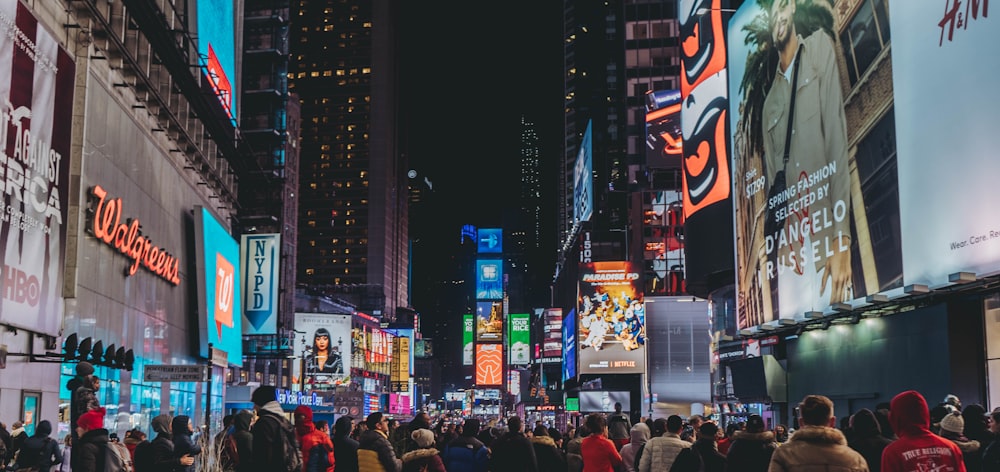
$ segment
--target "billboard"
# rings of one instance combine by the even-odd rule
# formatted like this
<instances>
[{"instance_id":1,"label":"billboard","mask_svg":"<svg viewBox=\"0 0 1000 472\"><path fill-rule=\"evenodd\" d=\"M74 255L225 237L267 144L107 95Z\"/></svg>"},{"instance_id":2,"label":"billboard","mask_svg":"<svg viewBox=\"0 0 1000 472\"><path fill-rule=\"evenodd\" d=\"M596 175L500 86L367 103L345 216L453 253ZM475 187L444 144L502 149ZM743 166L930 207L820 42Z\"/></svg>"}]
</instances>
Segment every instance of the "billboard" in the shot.
<instances>
[{"instance_id":1,"label":"billboard","mask_svg":"<svg viewBox=\"0 0 1000 472\"><path fill-rule=\"evenodd\" d=\"M581 141L574 167L574 195L573 202L574 206L573 219L574 223L589 221L593 212L593 197L592 144L592 121L588 121L585 132Z\"/></svg>"},{"instance_id":2,"label":"billboard","mask_svg":"<svg viewBox=\"0 0 1000 472\"><path fill-rule=\"evenodd\" d=\"M410 382L411 368L410 355L412 352L410 349L410 338L404 335L393 338L393 360L390 378L392 392L409 392L410 388Z\"/></svg>"},{"instance_id":3,"label":"billboard","mask_svg":"<svg viewBox=\"0 0 1000 472\"><path fill-rule=\"evenodd\" d=\"M478 253L482 254L486 253L490 254L503 252L502 243L502 228L478 228L477 247Z\"/></svg>"},{"instance_id":4,"label":"billboard","mask_svg":"<svg viewBox=\"0 0 1000 472\"><path fill-rule=\"evenodd\" d=\"M621 403L623 412L630 412L630 392L626 391L580 391L579 396L579 411L584 413L595 412L602 412L613 413L615 403Z\"/></svg>"},{"instance_id":5,"label":"billboard","mask_svg":"<svg viewBox=\"0 0 1000 472\"><path fill-rule=\"evenodd\" d=\"M22 2L10 0L0 3L0 53L4 66L0 70L0 153L3 157L0 167L5 193L0 212L4 217L0 221L0 267L3 273L0 303L0 323L54 336L59 336L63 316L62 281L66 250L66 225L68 221L72 123L75 68L74 59Z\"/></svg>"},{"instance_id":6,"label":"billboard","mask_svg":"<svg viewBox=\"0 0 1000 472\"><path fill-rule=\"evenodd\" d=\"M509 358L509 364L518 365L525 365L530 364L530 314L511 314L508 316L509 326L508 342Z\"/></svg>"},{"instance_id":7,"label":"billboard","mask_svg":"<svg viewBox=\"0 0 1000 472\"><path fill-rule=\"evenodd\" d=\"M503 350L501 344L476 344L476 386L501 386L503 379L502 370L503 372Z\"/></svg>"},{"instance_id":8,"label":"billboard","mask_svg":"<svg viewBox=\"0 0 1000 472\"><path fill-rule=\"evenodd\" d=\"M296 353L300 348L305 361L305 385L315 389L328 389L340 384L350 375L351 367L352 330L351 315L318 313L295 313L294 324L296 331L304 333L306 343L302 346L296 346ZM294 376L298 379L301 368L297 362L293 369Z\"/></svg>"},{"instance_id":9,"label":"billboard","mask_svg":"<svg viewBox=\"0 0 1000 472\"><path fill-rule=\"evenodd\" d=\"M643 373L645 369L645 310L640 275L630 262L618 261L581 263L577 307L579 374L605 373Z\"/></svg>"},{"instance_id":10,"label":"billboard","mask_svg":"<svg viewBox=\"0 0 1000 472\"><path fill-rule=\"evenodd\" d=\"M481 259L476 261L476 299L481 300L498 300L503 298L503 261L499 259Z\"/></svg>"},{"instance_id":11,"label":"billboard","mask_svg":"<svg viewBox=\"0 0 1000 472\"><path fill-rule=\"evenodd\" d=\"M280 234L244 234L241 238L241 285L243 296L243 335L277 334L279 272L280 266Z\"/></svg>"},{"instance_id":12,"label":"billboard","mask_svg":"<svg viewBox=\"0 0 1000 472\"><path fill-rule=\"evenodd\" d=\"M561 308L550 308L543 311L544 332L543 341L542 356L546 358L561 358L563 353L562 350L563 328L563 316Z\"/></svg>"},{"instance_id":13,"label":"billboard","mask_svg":"<svg viewBox=\"0 0 1000 472\"><path fill-rule=\"evenodd\" d=\"M499 301L481 301L476 304L477 308L475 320L476 320L476 341L501 341L502 337L503 323L504 316L503 311L503 303Z\"/></svg>"},{"instance_id":14,"label":"billboard","mask_svg":"<svg viewBox=\"0 0 1000 472\"><path fill-rule=\"evenodd\" d=\"M679 90L661 90L659 91L647 91L646 96L646 162L648 167L655 168L676 168L680 166L681 157L683 149L682 144L680 116L681 104L681 94Z\"/></svg>"},{"instance_id":15,"label":"billboard","mask_svg":"<svg viewBox=\"0 0 1000 472\"><path fill-rule=\"evenodd\" d=\"M197 26L198 52L205 68L205 78L213 93L217 95L224 109L231 119L237 118L236 87L236 56L234 20L235 19L234 2L225 0L197 0Z\"/></svg>"},{"instance_id":16,"label":"billboard","mask_svg":"<svg viewBox=\"0 0 1000 472\"><path fill-rule=\"evenodd\" d=\"M474 341L475 321L476 317L472 314L465 314L463 317L463 333L462 337L463 341L463 365L470 366L474 364Z\"/></svg>"},{"instance_id":17,"label":"billboard","mask_svg":"<svg viewBox=\"0 0 1000 472\"><path fill-rule=\"evenodd\" d=\"M577 347L576 332L577 325L576 320L576 310L571 308L562 324L562 339L563 343L562 368L562 380L565 381L570 379L574 379L577 375L577 360L576 351Z\"/></svg>"},{"instance_id":18,"label":"billboard","mask_svg":"<svg viewBox=\"0 0 1000 472\"><path fill-rule=\"evenodd\" d=\"M352 327L352 361L351 366L365 371L391 376L392 344L393 335L386 331L365 325Z\"/></svg>"},{"instance_id":19,"label":"billboard","mask_svg":"<svg viewBox=\"0 0 1000 472\"><path fill-rule=\"evenodd\" d=\"M207 208L196 206L194 212L195 247L197 264L198 312L200 340L199 351L202 357L213 358L208 346L226 352L228 363L232 365L242 365L242 318L241 289L237 279L240 269L240 250L237 242L219 222L214 218Z\"/></svg>"},{"instance_id":20,"label":"billboard","mask_svg":"<svg viewBox=\"0 0 1000 472\"><path fill-rule=\"evenodd\" d=\"M895 47L908 41L893 34L891 54L888 45L888 10L884 1L863 2L847 16L833 9L832 1L807 0L794 2L776 2L767 10L756 1L744 3L732 17L729 32L730 112L728 117L735 175L740 176L734 186L737 275L737 327L744 328L780 318L801 318L807 311L832 311L831 305L899 287L904 282L901 234L912 240L925 238L927 214L935 214L934 228L950 228L937 216L961 213L942 207L935 213L934 202L944 196L929 189L941 189L941 172L927 169L935 157L896 159L896 116L892 95ZM928 177L912 193L921 225L901 232L900 213L901 190L914 181L902 182L896 169L906 161ZM922 247L917 264L952 262L957 254L942 243L946 257L936 261L929 257L931 247ZM915 67L902 86L924 82L922 68ZM940 136L941 128L927 127L908 136ZM921 95L921 107L909 111L925 115L926 95ZM969 181L963 178L961 192L968 198ZM841 71L839 56L846 56L847 71ZM943 155L955 155L956 149L950 145ZM848 95L868 97L848 102Z\"/></svg>"}]
</instances>

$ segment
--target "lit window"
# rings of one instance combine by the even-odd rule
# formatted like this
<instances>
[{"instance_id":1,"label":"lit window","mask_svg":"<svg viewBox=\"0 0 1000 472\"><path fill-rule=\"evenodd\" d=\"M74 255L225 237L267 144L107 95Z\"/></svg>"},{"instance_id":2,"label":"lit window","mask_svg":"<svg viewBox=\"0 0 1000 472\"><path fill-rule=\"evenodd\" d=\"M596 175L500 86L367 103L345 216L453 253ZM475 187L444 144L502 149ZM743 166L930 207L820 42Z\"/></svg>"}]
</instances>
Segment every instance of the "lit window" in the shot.
<instances>
[{"instance_id":1,"label":"lit window","mask_svg":"<svg viewBox=\"0 0 1000 472\"><path fill-rule=\"evenodd\" d=\"M328 32L333 30L333 25L325 25L323 29L323 30Z\"/></svg>"},{"instance_id":2,"label":"lit window","mask_svg":"<svg viewBox=\"0 0 1000 472\"><path fill-rule=\"evenodd\" d=\"M336 74L338 77L341 76L345 76L345 71L342 69L338 69L336 72Z\"/></svg>"},{"instance_id":3,"label":"lit window","mask_svg":"<svg viewBox=\"0 0 1000 472\"><path fill-rule=\"evenodd\" d=\"M310 77L319 77L320 73L319 71L314 71L310 72Z\"/></svg>"},{"instance_id":4,"label":"lit window","mask_svg":"<svg viewBox=\"0 0 1000 472\"><path fill-rule=\"evenodd\" d=\"M311 268L307 268L304 272L308 275L314 275L315 273L315 269Z\"/></svg>"},{"instance_id":5,"label":"lit window","mask_svg":"<svg viewBox=\"0 0 1000 472\"><path fill-rule=\"evenodd\" d=\"M372 22L364 22L363 25L364 28L371 28L372 26Z\"/></svg>"},{"instance_id":6,"label":"lit window","mask_svg":"<svg viewBox=\"0 0 1000 472\"><path fill-rule=\"evenodd\" d=\"M304 78L306 77L306 73L304 72L300 72L297 74L297 78Z\"/></svg>"},{"instance_id":7,"label":"lit window","mask_svg":"<svg viewBox=\"0 0 1000 472\"><path fill-rule=\"evenodd\" d=\"M365 68L362 68L362 73L365 74L370 74L371 72L371 68L367 67L363 67Z\"/></svg>"}]
</instances>

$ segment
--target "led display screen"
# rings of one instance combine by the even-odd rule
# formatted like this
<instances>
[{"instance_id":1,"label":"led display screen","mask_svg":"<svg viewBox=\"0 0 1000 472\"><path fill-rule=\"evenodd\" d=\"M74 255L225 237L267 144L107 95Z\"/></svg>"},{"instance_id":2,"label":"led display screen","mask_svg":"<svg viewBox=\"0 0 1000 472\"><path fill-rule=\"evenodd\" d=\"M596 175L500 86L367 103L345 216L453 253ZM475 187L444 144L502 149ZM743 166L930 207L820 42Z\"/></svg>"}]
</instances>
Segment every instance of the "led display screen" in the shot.
<instances>
[{"instance_id":1,"label":"led display screen","mask_svg":"<svg viewBox=\"0 0 1000 472\"><path fill-rule=\"evenodd\" d=\"M592 134L592 122L588 121L585 132L581 141L574 167L574 210L573 215L574 223L589 221L593 213L593 191Z\"/></svg>"},{"instance_id":2,"label":"led display screen","mask_svg":"<svg viewBox=\"0 0 1000 472\"><path fill-rule=\"evenodd\" d=\"M562 378L564 381L575 378L577 374L577 360L576 351L577 347L576 332L577 325L576 318L576 310L571 308L562 324L563 357L562 362Z\"/></svg>"},{"instance_id":3,"label":"led display screen","mask_svg":"<svg viewBox=\"0 0 1000 472\"><path fill-rule=\"evenodd\" d=\"M477 248L479 253L503 253L502 240L502 228L478 228Z\"/></svg>"},{"instance_id":4,"label":"led display screen","mask_svg":"<svg viewBox=\"0 0 1000 472\"><path fill-rule=\"evenodd\" d=\"M296 331L303 333L306 340L305 346L296 346L296 354L303 354L305 361L305 384L311 389L329 389L349 378L351 370L351 350L352 334L351 315L341 314L307 313L295 313L294 325ZM296 361L293 365L293 374L297 384L301 370L300 363Z\"/></svg>"},{"instance_id":5,"label":"led display screen","mask_svg":"<svg viewBox=\"0 0 1000 472\"><path fill-rule=\"evenodd\" d=\"M646 98L646 158L647 166L654 168L664 168L679 167L683 149L682 145L680 115L681 106L680 101L681 95L679 90L647 91Z\"/></svg>"},{"instance_id":6,"label":"led display screen","mask_svg":"<svg viewBox=\"0 0 1000 472\"><path fill-rule=\"evenodd\" d=\"M198 52L204 67L208 84L219 99L230 118L237 117L236 88L236 57L234 19L234 2L225 0L197 0L197 34Z\"/></svg>"},{"instance_id":7,"label":"led display screen","mask_svg":"<svg viewBox=\"0 0 1000 472\"><path fill-rule=\"evenodd\" d=\"M645 368L646 333L645 328L645 310L640 276L631 263L619 261L581 263L577 307L577 331L579 370L580 374L603 373L643 373Z\"/></svg>"},{"instance_id":8,"label":"led display screen","mask_svg":"<svg viewBox=\"0 0 1000 472\"><path fill-rule=\"evenodd\" d=\"M476 386L498 386L502 385L503 377L502 373L503 367L503 350L501 344L476 344Z\"/></svg>"},{"instance_id":9,"label":"led display screen","mask_svg":"<svg viewBox=\"0 0 1000 472\"><path fill-rule=\"evenodd\" d=\"M516 365L525 365L530 363L530 314L509 314L508 319L510 326L508 336L509 363Z\"/></svg>"},{"instance_id":10,"label":"led display screen","mask_svg":"<svg viewBox=\"0 0 1000 472\"><path fill-rule=\"evenodd\" d=\"M503 309L503 303L498 301L490 302L485 302L481 301L476 303L476 337L477 341L499 341L502 339L504 318Z\"/></svg>"},{"instance_id":11,"label":"led display screen","mask_svg":"<svg viewBox=\"0 0 1000 472\"><path fill-rule=\"evenodd\" d=\"M465 314L463 317L463 333L462 337L463 341L463 365L470 366L474 365L474 346L475 318L474 314Z\"/></svg>"},{"instance_id":12,"label":"led display screen","mask_svg":"<svg viewBox=\"0 0 1000 472\"><path fill-rule=\"evenodd\" d=\"M503 298L503 261L499 259L482 259L476 261L476 298L479 300L498 300Z\"/></svg>"},{"instance_id":13,"label":"led display screen","mask_svg":"<svg viewBox=\"0 0 1000 472\"><path fill-rule=\"evenodd\" d=\"M542 352L542 356L546 358L560 358L562 354L563 315L561 308L550 308L543 311L542 317L544 324L544 332Z\"/></svg>"},{"instance_id":14,"label":"led display screen","mask_svg":"<svg viewBox=\"0 0 1000 472\"><path fill-rule=\"evenodd\" d=\"M238 278L240 271L239 246L237 242L206 208L198 206L195 210L195 236L196 256L199 262L197 274L199 294L200 354L205 358L210 358L209 343L215 349L226 352L229 365L242 365L242 300Z\"/></svg>"},{"instance_id":15,"label":"led display screen","mask_svg":"<svg viewBox=\"0 0 1000 472\"><path fill-rule=\"evenodd\" d=\"M614 407L615 403L621 403L623 412L630 412L630 392L626 391L579 391L579 411L584 413L597 412L606 412L611 413L615 411Z\"/></svg>"}]
</instances>

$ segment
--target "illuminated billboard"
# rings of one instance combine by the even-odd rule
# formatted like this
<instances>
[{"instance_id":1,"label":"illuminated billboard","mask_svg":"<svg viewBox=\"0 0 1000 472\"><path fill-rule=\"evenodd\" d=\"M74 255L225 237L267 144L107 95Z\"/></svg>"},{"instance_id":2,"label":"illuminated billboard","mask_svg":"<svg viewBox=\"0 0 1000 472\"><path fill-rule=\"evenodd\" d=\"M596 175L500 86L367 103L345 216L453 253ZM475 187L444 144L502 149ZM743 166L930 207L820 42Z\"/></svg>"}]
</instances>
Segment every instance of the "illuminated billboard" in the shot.
<instances>
[{"instance_id":1,"label":"illuminated billboard","mask_svg":"<svg viewBox=\"0 0 1000 472\"><path fill-rule=\"evenodd\" d=\"M70 173L73 114L75 70L74 59L23 2L7 0L0 7L0 51L4 66L0 70L0 153L3 157L0 167L5 192L0 227L0 249L3 255L0 306L0 324L54 336L62 335L61 327L64 312L63 285L67 229L70 219ZM79 267L81 277L87 269L96 274L98 265L112 267L106 262L119 257L109 251L104 261L93 260ZM141 264L124 244L125 240L109 234L104 240L120 244L132 269ZM137 195L132 205L141 206L143 196ZM114 220L113 206L110 215L105 215L104 223ZM75 212L71 218L75 224L77 216Z\"/></svg>"},{"instance_id":2,"label":"illuminated billboard","mask_svg":"<svg viewBox=\"0 0 1000 472\"><path fill-rule=\"evenodd\" d=\"M391 389L392 392L410 392L410 382L411 368L410 355L412 352L410 348L410 338L407 336L396 336L393 341L393 360L390 377Z\"/></svg>"},{"instance_id":3,"label":"illuminated billboard","mask_svg":"<svg viewBox=\"0 0 1000 472\"><path fill-rule=\"evenodd\" d=\"M476 386L501 386L503 379L502 371L503 369L503 350L501 344L476 344Z\"/></svg>"},{"instance_id":4,"label":"illuminated billboard","mask_svg":"<svg viewBox=\"0 0 1000 472\"><path fill-rule=\"evenodd\" d=\"M574 206L573 219L574 223L589 221L593 212L593 190L592 151L592 122L588 121L585 132L581 141L574 167L574 195L573 202Z\"/></svg>"},{"instance_id":5,"label":"illuminated billboard","mask_svg":"<svg viewBox=\"0 0 1000 472\"><path fill-rule=\"evenodd\" d=\"M478 253L503 253L502 242L502 228L480 228L478 230L477 247Z\"/></svg>"},{"instance_id":6,"label":"illuminated billboard","mask_svg":"<svg viewBox=\"0 0 1000 472\"><path fill-rule=\"evenodd\" d=\"M645 310L640 275L629 262L616 261L580 263L577 309L577 336L580 374L607 373L643 373L645 368Z\"/></svg>"},{"instance_id":7,"label":"illuminated billboard","mask_svg":"<svg viewBox=\"0 0 1000 472\"><path fill-rule=\"evenodd\" d=\"M779 319L802 318L807 311L832 312L832 304L855 300L906 284L902 244L928 238L927 215L934 214L934 227L946 232L956 228L944 223L942 217L963 213L941 205L942 173L927 166L941 155L957 155L953 143L965 141L950 135L947 149L896 160L896 120L891 92L896 48L909 44L893 32L891 54L888 45L888 21L885 1L869 2L846 15L833 11L829 1L809 0L792 3L777 2L767 11L757 2L746 2L731 18L729 33L730 112L728 117L733 160L736 245L737 325L740 329ZM942 258L934 259L931 246L914 253L913 268L923 265L945 271L958 255L939 240ZM912 108L906 121L920 121L921 128L906 136L941 136L941 129L915 117L925 114L926 95L921 95L919 107ZM912 201L919 226L900 225L900 201ZM914 185L914 179L900 179L906 165L927 177ZM902 88L927 80L915 65ZM964 176L953 190L968 198L971 182ZM847 72L842 73L838 56L846 55ZM912 188L911 200L902 200L903 188ZM872 97L847 102L848 95ZM920 92L941 91L939 84ZM919 64L928 64L928 57L920 57ZM947 116L936 109L932 116Z\"/></svg>"},{"instance_id":8,"label":"illuminated billboard","mask_svg":"<svg viewBox=\"0 0 1000 472\"><path fill-rule=\"evenodd\" d=\"M584 413L595 412L600 412L613 413L615 410L615 403L621 403L623 412L628 412L631 410L630 405L630 392L626 391L580 391L579 396L579 411Z\"/></svg>"},{"instance_id":9,"label":"illuminated billboard","mask_svg":"<svg viewBox=\"0 0 1000 472\"><path fill-rule=\"evenodd\" d=\"M361 325L352 328L353 343L352 348L352 366L365 371L387 375L391 375L392 345L394 336L388 332L377 328Z\"/></svg>"},{"instance_id":10,"label":"illuminated billboard","mask_svg":"<svg viewBox=\"0 0 1000 472\"><path fill-rule=\"evenodd\" d=\"M476 261L476 299L481 300L498 300L503 298L503 261L499 259L481 259Z\"/></svg>"},{"instance_id":11,"label":"illuminated billboard","mask_svg":"<svg viewBox=\"0 0 1000 472\"><path fill-rule=\"evenodd\" d=\"M503 313L503 303L498 301L488 302L481 301L476 303L477 308L476 313L476 341L495 341L499 342L502 339L504 314Z\"/></svg>"},{"instance_id":12,"label":"illuminated billboard","mask_svg":"<svg viewBox=\"0 0 1000 472\"><path fill-rule=\"evenodd\" d=\"M510 327L508 337L509 363L515 365L526 365L530 363L530 314L510 314L508 317Z\"/></svg>"},{"instance_id":13,"label":"illuminated billboard","mask_svg":"<svg viewBox=\"0 0 1000 472\"><path fill-rule=\"evenodd\" d=\"M562 361L562 380L565 381L570 379L574 379L577 375L577 358L576 354L577 350L576 330L577 326L576 319L576 310L571 308L562 324L563 357Z\"/></svg>"},{"instance_id":14,"label":"illuminated billboard","mask_svg":"<svg viewBox=\"0 0 1000 472\"><path fill-rule=\"evenodd\" d=\"M198 312L200 338L199 349L201 357L211 358L210 343L214 349L224 351L227 355L228 364L242 366L242 310L240 288L237 278L240 271L240 252L238 243L220 223L214 218L207 208L196 206L194 213L194 227L197 264Z\"/></svg>"},{"instance_id":15,"label":"illuminated billboard","mask_svg":"<svg viewBox=\"0 0 1000 472\"><path fill-rule=\"evenodd\" d=\"M278 292L280 270L280 234L244 234L241 238L241 273L240 278L243 296L243 335L277 334Z\"/></svg>"},{"instance_id":16,"label":"illuminated billboard","mask_svg":"<svg viewBox=\"0 0 1000 472\"><path fill-rule=\"evenodd\" d=\"M681 94L679 90L662 90L658 91L647 91L646 96L646 162L648 167L655 168L675 168L679 166L683 149L682 144L680 116L681 104Z\"/></svg>"},{"instance_id":17,"label":"illuminated billboard","mask_svg":"<svg viewBox=\"0 0 1000 472\"><path fill-rule=\"evenodd\" d=\"M543 330L544 334L543 338L542 357L547 358L561 358L563 353L562 351L563 315L561 308L551 308L543 310L542 319L544 323Z\"/></svg>"},{"instance_id":18,"label":"illuminated billboard","mask_svg":"<svg viewBox=\"0 0 1000 472\"><path fill-rule=\"evenodd\" d=\"M236 54L234 21L235 17L234 2L225 0L197 0L197 42L198 52L205 70L205 79L212 92L218 97L225 111L231 119L237 118L236 85Z\"/></svg>"},{"instance_id":19,"label":"illuminated billboard","mask_svg":"<svg viewBox=\"0 0 1000 472\"><path fill-rule=\"evenodd\" d=\"M470 366L474 364L474 343L475 321L476 317L472 314L465 314L463 317L463 333L462 337L463 341L463 365Z\"/></svg>"},{"instance_id":20,"label":"illuminated billboard","mask_svg":"<svg viewBox=\"0 0 1000 472\"><path fill-rule=\"evenodd\" d=\"M307 343L301 347L305 360L305 384L311 389L329 389L341 384L345 379L349 379L351 368L352 316L345 314L307 313L294 313L294 329L304 335ZM301 370L299 361L293 364L293 376L298 380Z\"/></svg>"}]
</instances>

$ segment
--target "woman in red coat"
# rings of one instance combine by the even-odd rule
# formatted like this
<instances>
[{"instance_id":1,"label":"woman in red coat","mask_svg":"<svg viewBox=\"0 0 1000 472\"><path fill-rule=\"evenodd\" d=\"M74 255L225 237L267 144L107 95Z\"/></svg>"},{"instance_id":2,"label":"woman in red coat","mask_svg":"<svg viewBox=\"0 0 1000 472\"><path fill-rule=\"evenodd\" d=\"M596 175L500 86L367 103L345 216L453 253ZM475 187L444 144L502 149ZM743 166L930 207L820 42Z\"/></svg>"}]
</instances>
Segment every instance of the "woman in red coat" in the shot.
<instances>
[{"instance_id":1,"label":"woman in red coat","mask_svg":"<svg viewBox=\"0 0 1000 472\"><path fill-rule=\"evenodd\" d=\"M294 412L296 434L301 447L303 467L303 472L310 471L309 465L309 461L322 456L314 454L310 456L311 450L315 447L320 447L326 449L327 467L324 469L318 469L314 463L312 470L317 470L320 472L334 472L335 461L333 451L334 449L331 438L325 433L317 430L313 422L313 413L310 407L302 405L296 408Z\"/></svg>"},{"instance_id":2,"label":"woman in red coat","mask_svg":"<svg viewBox=\"0 0 1000 472\"><path fill-rule=\"evenodd\" d=\"M583 472L614 472L622 467L622 459L615 445L608 437L607 421L604 415L600 413L592 413L586 417L586 425L591 434L582 440L581 447L581 453L583 460Z\"/></svg>"}]
</instances>

